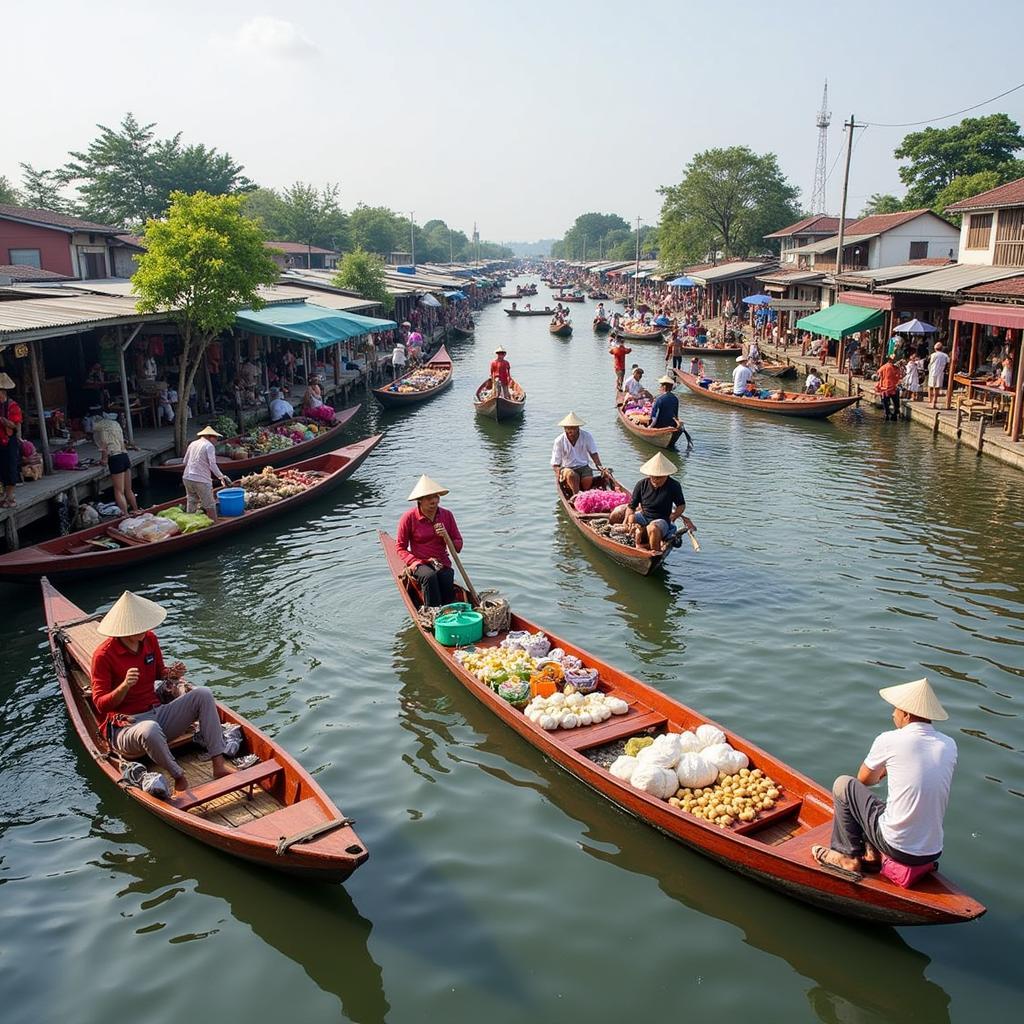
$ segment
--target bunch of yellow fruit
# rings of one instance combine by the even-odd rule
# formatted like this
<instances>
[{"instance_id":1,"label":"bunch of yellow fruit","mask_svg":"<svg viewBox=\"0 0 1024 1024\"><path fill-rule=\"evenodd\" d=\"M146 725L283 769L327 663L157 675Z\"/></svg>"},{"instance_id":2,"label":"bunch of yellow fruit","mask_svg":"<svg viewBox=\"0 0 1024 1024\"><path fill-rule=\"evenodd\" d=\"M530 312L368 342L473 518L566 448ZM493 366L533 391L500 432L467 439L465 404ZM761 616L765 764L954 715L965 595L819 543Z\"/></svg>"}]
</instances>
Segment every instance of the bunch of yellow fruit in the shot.
<instances>
[{"instance_id":1,"label":"bunch of yellow fruit","mask_svg":"<svg viewBox=\"0 0 1024 1024\"><path fill-rule=\"evenodd\" d=\"M772 809L781 796L781 787L759 769L744 769L732 776L719 775L719 780L714 786L701 789L681 788L668 802L673 806L701 819L723 827L730 827L735 821L746 822L754 821L759 812Z\"/></svg>"}]
</instances>

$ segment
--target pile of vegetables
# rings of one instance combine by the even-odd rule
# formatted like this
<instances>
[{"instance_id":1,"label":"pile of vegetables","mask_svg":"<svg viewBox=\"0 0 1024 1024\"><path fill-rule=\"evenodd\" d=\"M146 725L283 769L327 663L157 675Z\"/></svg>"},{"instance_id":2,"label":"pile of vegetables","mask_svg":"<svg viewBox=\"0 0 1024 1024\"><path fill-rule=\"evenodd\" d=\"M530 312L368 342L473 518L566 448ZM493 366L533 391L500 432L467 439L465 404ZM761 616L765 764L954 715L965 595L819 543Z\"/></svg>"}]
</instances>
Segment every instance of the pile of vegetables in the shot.
<instances>
[{"instance_id":1,"label":"pile of vegetables","mask_svg":"<svg viewBox=\"0 0 1024 1024\"><path fill-rule=\"evenodd\" d=\"M217 455L239 460L286 450L304 442L312 440L324 429L329 429L330 424L320 424L306 418L296 418L287 422L255 428L247 434L217 447ZM220 417L229 423L232 434L237 432L234 422L226 417ZM221 434L226 431L218 427Z\"/></svg>"},{"instance_id":2,"label":"pile of vegetables","mask_svg":"<svg viewBox=\"0 0 1024 1024\"><path fill-rule=\"evenodd\" d=\"M241 478L239 485L245 490L245 506L250 509L257 509L299 494L321 480L325 474L318 472L304 472L292 469L276 470L268 465L258 474L250 474Z\"/></svg>"},{"instance_id":3,"label":"pile of vegetables","mask_svg":"<svg viewBox=\"0 0 1024 1024\"><path fill-rule=\"evenodd\" d=\"M549 697L534 697L525 708L525 716L545 730L572 729L602 722L614 715L626 714L629 709L627 703L619 698L599 692L583 694L566 687L573 692L553 694Z\"/></svg>"},{"instance_id":4,"label":"pile of vegetables","mask_svg":"<svg viewBox=\"0 0 1024 1024\"><path fill-rule=\"evenodd\" d=\"M692 732L666 733L656 737L638 736L627 741L624 754L615 760L609 770L612 775L649 794L701 819L726 828L737 822L753 821L759 812L771 809L780 797L782 788L759 769L750 769L747 756L730 745L721 729L705 723Z\"/></svg>"},{"instance_id":5,"label":"pile of vegetables","mask_svg":"<svg viewBox=\"0 0 1024 1024\"><path fill-rule=\"evenodd\" d=\"M387 386L387 391L399 394L417 392L427 390L440 384L446 376L446 372L427 368L421 368Z\"/></svg>"},{"instance_id":6,"label":"pile of vegetables","mask_svg":"<svg viewBox=\"0 0 1024 1024\"><path fill-rule=\"evenodd\" d=\"M506 680L515 679L528 683L536 667L536 660L519 647L477 648L469 648L456 651L454 657L463 667L480 681L495 689Z\"/></svg>"}]
</instances>

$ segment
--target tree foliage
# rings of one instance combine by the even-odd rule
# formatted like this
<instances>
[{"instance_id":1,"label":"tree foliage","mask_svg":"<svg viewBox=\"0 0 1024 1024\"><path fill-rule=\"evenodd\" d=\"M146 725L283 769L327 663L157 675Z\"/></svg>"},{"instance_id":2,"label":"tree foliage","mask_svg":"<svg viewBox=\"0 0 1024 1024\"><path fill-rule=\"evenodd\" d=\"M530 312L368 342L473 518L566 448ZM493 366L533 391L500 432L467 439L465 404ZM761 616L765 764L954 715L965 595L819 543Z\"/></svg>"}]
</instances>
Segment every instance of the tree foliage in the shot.
<instances>
[{"instance_id":1,"label":"tree foliage","mask_svg":"<svg viewBox=\"0 0 1024 1024\"><path fill-rule=\"evenodd\" d=\"M21 197L18 191L6 176L0 175L0 203L11 205L18 205L21 201Z\"/></svg>"},{"instance_id":2,"label":"tree foliage","mask_svg":"<svg viewBox=\"0 0 1024 1024\"><path fill-rule=\"evenodd\" d=\"M346 219L338 200L340 185L327 183L322 190L311 184L296 182L281 194L281 211L285 233L280 239L328 248L340 251L345 248L347 230Z\"/></svg>"},{"instance_id":3,"label":"tree foliage","mask_svg":"<svg viewBox=\"0 0 1024 1024\"><path fill-rule=\"evenodd\" d=\"M662 187L659 192L664 197L659 228L660 259L667 266L675 267L720 251L726 256L751 254L765 250L764 236L798 219L797 190L784 176L773 153L758 155L745 146L709 150L696 155L685 168L683 179L678 185Z\"/></svg>"},{"instance_id":4,"label":"tree foliage","mask_svg":"<svg viewBox=\"0 0 1024 1024\"><path fill-rule=\"evenodd\" d=\"M31 208L51 210L57 212L69 212L69 203L61 192L58 173L47 169L37 169L31 164L21 162L22 178L21 196L23 205Z\"/></svg>"},{"instance_id":5,"label":"tree foliage","mask_svg":"<svg viewBox=\"0 0 1024 1024\"><path fill-rule=\"evenodd\" d=\"M1020 126L1004 112L976 118L965 118L959 124L943 129L930 127L908 134L894 153L896 159L908 161L899 171L900 179L908 189L903 208L912 209L935 206L939 193L959 177L971 176L987 171L996 173L1000 184L1024 176L1024 164L1013 156L1024 147Z\"/></svg>"},{"instance_id":6,"label":"tree foliage","mask_svg":"<svg viewBox=\"0 0 1024 1024\"><path fill-rule=\"evenodd\" d=\"M264 244L264 235L260 225L242 214L242 196L215 196L201 192L190 195L174 191L165 220L149 219L144 230L145 251L139 258L132 284L140 313L169 310L178 327L181 347L178 386L179 401L175 423L175 442L178 453L184 452L188 397L209 342L233 324L238 310L244 307L260 308L259 286L274 282L279 273Z\"/></svg>"},{"instance_id":7,"label":"tree foliage","mask_svg":"<svg viewBox=\"0 0 1024 1024\"><path fill-rule=\"evenodd\" d=\"M117 225L136 225L165 214L173 191L231 194L249 190L254 186L242 173L243 168L227 155L201 145L182 146L180 133L166 140L158 140L154 132L155 124L141 124L129 112L116 129L98 124L99 134L84 151L71 151L69 161L55 174L58 184L76 187L79 197L75 211L91 219Z\"/></svg>"},{"instance_id":8,"label":"tree foliage","mask_svg":"<svg viewBox=\"0 0 1024 1024\"><path fill-rule=\"evenodd\" d=\"M902 201L893 194L873 193L861 210L860 216L864 217L877 214L885 214L898 212L904 208Z\"/></svg>"},{"instance_id":9,"label":"tree foliage","mask_svg":"<svg viewBox=\"0 0 1024 1024\"><path fill-rule=\"evenodd\" d=\"M360 203L349 214L350 239L353 246L381 256L386 256L395 251L408 252L410 247L409 219L398 214L386 207L371 207Z\"/></svg>"},{"instance_id":10,"label":"tree foliage","mask_svg":"<svg viewBox=\"0 0 1024 1024\"><path fill-rule=\"evenodd\" d=\"M578 216L573 225L553 248L552 253L557 258L571 259L596 258L601 254L605 254L612 243L621 242L621 231L630 232L630 226L619 214L606 214L591 212ZM609 235L616 235L615 242L609 243Z\"/></svg>"},{"instance_id":11,"label":"tree foliage","mask_svg":"<svg viewBox=\"0 0 1024 1024\"><path fill-rule=\"evenodd\" d=\"M381 303L386 311L390 312L394 304L394 298L387 290L385 276L385 264L381 257L358 246L342 258L332 282L336 287L355 292L361 296Z\"/></svg>"},{"instance_id":12,"label":"tree foliage","mask_svg":"<svg viewBox=\"0 0 1024 1024\"><path fill-rule=\"evenodd\" d=\"M937 194L933 208L939 215L947 217L959 226L962 218L959 214L946 214L945 210L947 206L967 199L1005 183L997 171L983 171L972 175L966 175L955 178Z\"/></svg>"}]
</instances>

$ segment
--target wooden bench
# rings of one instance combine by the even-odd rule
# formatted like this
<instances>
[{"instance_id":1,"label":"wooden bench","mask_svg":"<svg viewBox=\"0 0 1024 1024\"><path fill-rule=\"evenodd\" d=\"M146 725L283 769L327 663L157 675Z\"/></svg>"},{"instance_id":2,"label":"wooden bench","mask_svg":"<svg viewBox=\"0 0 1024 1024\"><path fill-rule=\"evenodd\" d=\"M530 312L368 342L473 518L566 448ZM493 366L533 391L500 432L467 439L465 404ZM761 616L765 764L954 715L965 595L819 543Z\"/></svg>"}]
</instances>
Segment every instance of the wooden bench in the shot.
<instances>
[{"instance_id":1,"label":"wooden bench","mask_svg":"<svg viewBox=\"0 0 1024 1024\"><path fill-rule=\"evenodd\" d=\"M188 810L237 790L251 786L283 770L281 766L276 760L272 759L243 770L233 772L225 776L193 787L190 791L172 797L171 804L180 810Z\"/></svg>"},{"instance_id":2,"label":"wooden bench","mask_svg":"<svg viewBox=\"0 0 1024 1024\"><path fill-rule=\"evenodd\" d=\"M560 730L559 740L566 748L578 751L611 743L615 741L663 726L668 722L666 716L641 706L624 715L614 717L605 722L572 730Z\"/></svg>"}]
</instances>

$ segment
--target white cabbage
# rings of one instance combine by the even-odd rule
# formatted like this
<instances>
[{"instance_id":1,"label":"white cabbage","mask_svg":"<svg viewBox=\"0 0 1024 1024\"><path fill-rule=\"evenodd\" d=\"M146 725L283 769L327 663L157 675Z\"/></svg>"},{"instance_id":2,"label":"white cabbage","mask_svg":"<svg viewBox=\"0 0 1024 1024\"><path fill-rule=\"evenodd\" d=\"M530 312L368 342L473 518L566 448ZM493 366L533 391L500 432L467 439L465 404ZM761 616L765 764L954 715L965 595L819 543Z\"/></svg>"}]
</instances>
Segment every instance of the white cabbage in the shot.
<instances>
[{"instance_id":1,"label":"white cabbage","mask_svg":"<svg viewBox=\"0 0 1024 1024\"><path fill-rule=\"evenodd\" d=\"M633 774L637 766L637 758L627 755L622 755L615 760L609 770L613 776L623 781L630 782Z\"/></svg>"},{"instance_id":2,"label":"white cabbage","mask_svg":"<svg viewBox=\"0 0 1024 1024\"><path fill-rule=\"evenodd\" d=\"M676 770L676 774L679 785L685 788L696 789L712 785L717 779L719 769L700 754L692 752L681 754Z\"/></svg>"},{"instance_id":3,"label":"white cabbage","mask_svg":"<svg viewBox=\"0 0 1024 1024\"><path fill-rule=\"evenodd\" d=\"M650 762L643 762L638 759L638 763L632 775L631 783L634 787L659 799L665 800L674 795L678 787L678 781L674 770L664 768Z\"/></svg>"},{"instance_id":4,"label":"white cabbage","mask_svg":"<svg viewBox=\"0 0 1024 1024\"><path fill-rule=\"evenodd\" d=\"M705 748L706 747L726 742L726 737L723 731L709 724L701 724L695 731L695 735Z\"/></svg>"}]
</instances>

